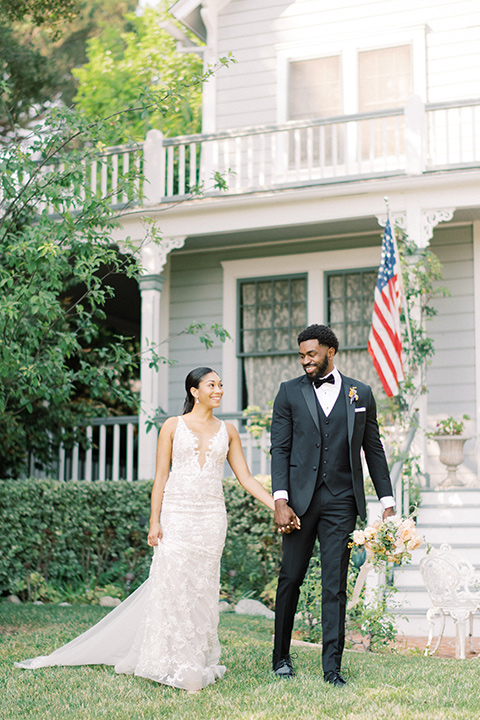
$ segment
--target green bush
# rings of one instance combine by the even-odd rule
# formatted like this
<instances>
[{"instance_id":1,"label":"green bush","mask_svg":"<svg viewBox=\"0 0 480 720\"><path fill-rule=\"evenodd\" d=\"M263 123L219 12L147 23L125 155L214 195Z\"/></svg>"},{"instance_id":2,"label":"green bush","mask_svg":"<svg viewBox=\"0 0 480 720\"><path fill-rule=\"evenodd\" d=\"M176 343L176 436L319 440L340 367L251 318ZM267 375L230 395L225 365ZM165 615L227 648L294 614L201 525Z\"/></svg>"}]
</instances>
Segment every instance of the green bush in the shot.
<instances>
[{"instance_id":1,"label":"green bush","mask_svg":"<svg viewBox=\"0 0 480 720\"><path fill-rule=\"evenodd\" d=\"M0 526L2 530L0 542L0 595L15 592L24 600L56 600L60 597L74 600L78 594L85 600L94 599L95 587L111 584L125 588L128 572L132 588L137 587L147 577L152 553L146 544L146 537L151 482L129 483L125 481L103 483L71 482L64 483L52 480L0 481Z\"/></svg>"},{"instance_id":2,"label":"green bush","mask_svg":"<svg viewBox=\"0 0 480 720\"><path fill-rule=\"evenodd\" d=\"M233 602L243 597L249 596L269 602L268 597L262 595L266 587L276 580L280 566L282 541L276 530L272 512L246 492L239 484L235 478L227 478L224 482L224 492L228 517L228 529L221 567L221 589L223 597ZM258 480L270 491L270 478L266 476L257 476Z\"/></svg>"},{"instance_id":3,"label":"green bush","mask_svg":"<svg viewBox=\"0 0 480 720\"><path fill-rule=\"evenodd\" d=\"M26 480L22 481L0 481L0 595L17 594L24 600L93 602L103 593L122 596L139 585L147 578L151 560L151 551L146 542L150 502L151 482L61 482L50 480ZM226 479L224 486L229 528L221 567L222 595L233 601L245 596L260 597L263 589L277 577L281 552L281 539L276 531L271 512L245 492L235 479Z\"/></svg>"}]
</instances>

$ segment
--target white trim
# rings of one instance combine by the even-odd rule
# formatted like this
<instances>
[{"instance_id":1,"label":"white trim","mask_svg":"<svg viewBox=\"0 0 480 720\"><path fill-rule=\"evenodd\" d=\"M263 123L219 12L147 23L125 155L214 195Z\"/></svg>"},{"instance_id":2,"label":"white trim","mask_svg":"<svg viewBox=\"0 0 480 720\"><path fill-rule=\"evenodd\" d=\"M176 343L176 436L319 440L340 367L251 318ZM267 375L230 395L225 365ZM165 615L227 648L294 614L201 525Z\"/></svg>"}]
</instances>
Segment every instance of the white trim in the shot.
<instances>
[{"instance_id":1,"label":"white trim","mask_svg":"<svg viewBox=\"0 0 480 720\"><path fill-rule=\"evenodd\" d=\"M412 46L412 75L413 83L412 94L417 94L425 103L427 99L426 66L426 35L430 29L428 25L423 24L399 29L384 28L373 31L367 36L360 36L350 33L330 42L322 42L320 53L317 41L304 44L294 43L276 44L277 60L277 122L282 123L288 121L288 64L293 61L335 56L340 56L342 68L343 114L358 113L358 52L407 45Z\"/></svg>"},{"instance_id":2,"label":"white trim","mask_svg":"<svg viewBox=\"0 0 480 720\"><path fill-rule=\"evenodd\" d=\"M222 351L222 376L225 392L223 403L223 412L234 412L238 410L238 360L236 355L237 311L237 280L242 279L279 275L302 273L307 273L307 324L323 323L325 318L324 297L324 280L325 272L355 268L378 266L380 259L381 245L353 250L349 249L229 261L222 262L223 274L223 325L231 334L233 342L224 343Z\"/></svg>"},{"instance_id":3,"label":"white trim","mask_svg":"<svg viewBox=\"0 0 480 720\"><path fill-rule=\"evenodd\" d=\"M170 7L169 12L175 16L178 20L182 21L183 18L192 12L197 6L201 4L202 0L177 0L174 5Z\"/></svg>"},{"instance_id":4,"label":"white trim","mask_svg":"<svg viewBox=\"0 0 480 720\"><path fill-rule=\"evenodd\" d=\"M160 335L161 339L168 338L170 333L170 271L171 263L168 257L162 273L165 279L162 289L160 305ZM169 393L168 394L169 384L169 363L159 365L158 378L158 406L162 408L164 412L168 413ZM164 343L159 349L160 354L168 360L169 356L169 343Z\"/></svg>"},{"instance_id":5,"label":"white trim","mask_svg":"<svg viewBox=\"0 0 480 720\"><path fill-rule=\"evenodd\" d=\"M473 252L474 308L474 326L475 348L475 394L476 404L475 431L477 441L480 426L480 221L474 221L472 228ZM480 445L476 440L475 445L475 453L476 467L480 469Z\"/></svg>"}]
</instances>

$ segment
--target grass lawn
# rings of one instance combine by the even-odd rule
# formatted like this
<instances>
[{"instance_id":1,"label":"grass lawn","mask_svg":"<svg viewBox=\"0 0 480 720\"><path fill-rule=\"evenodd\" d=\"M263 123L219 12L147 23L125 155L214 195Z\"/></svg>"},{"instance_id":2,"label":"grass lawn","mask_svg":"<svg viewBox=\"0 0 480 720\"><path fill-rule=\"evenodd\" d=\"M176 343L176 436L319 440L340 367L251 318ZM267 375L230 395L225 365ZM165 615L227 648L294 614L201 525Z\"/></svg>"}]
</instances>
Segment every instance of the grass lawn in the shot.
<instances>
[{"instance_id":1,"label":"grass lawn","mask_svg":"<svg viewBox=\"0 0 480 720\"><path fill-rule=\"evenodd\" d=\"M276 680L270 670L272 621L226 614L221 617L220 638L223 648L222 661L228 668L225 678L199 693L191 694L131 676L116 675L111 667L45 668L33 672L13 668L13 661L48 653L86 629L105 614L106 610L96 607L16 606L0 602L0 719L5 720L33 719L72 720L109 719L116 720L159 719L192 720L265 720L330 718L336 720L480 720L480 662L432 658L425 658L420 654L371 654L345 651L343 670L349 684L344 690L323 683L319 651L314 648L295 648L297 677L291 681Z\"/></svg>"}]
</instances>

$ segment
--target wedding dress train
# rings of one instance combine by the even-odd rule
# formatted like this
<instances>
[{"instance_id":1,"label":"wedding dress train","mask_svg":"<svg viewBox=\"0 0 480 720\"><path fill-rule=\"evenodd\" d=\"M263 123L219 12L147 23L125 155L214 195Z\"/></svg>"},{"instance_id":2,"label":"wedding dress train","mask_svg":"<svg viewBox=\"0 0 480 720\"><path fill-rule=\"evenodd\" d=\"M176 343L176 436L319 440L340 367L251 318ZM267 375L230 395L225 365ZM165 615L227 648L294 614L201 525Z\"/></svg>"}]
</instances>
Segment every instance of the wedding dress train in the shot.
<instances>
[{"instance_id":1,"label":"wedding dress train","mask_svg":"<svg viewBox=\"0 0 480 720\"><path fill-rule=\"evenodd\" d=\"M179 416L173 442L171 470L165 488L161 512L162 540L155 548L148 580L97 624L67 644L49 654L14 664L18 667L28 669L60 665L106 664L115 666L116 672L141 676L157 682L192 691L200 689L222 677L226 668L219 664L220 648L217 632L219 615L218 610L220 560L224 544L227 524L222 485L223 467L228 450L228 434L224 422L210 440L204 464L200 464L199 440Z\"/></svg>"}]
</instances>

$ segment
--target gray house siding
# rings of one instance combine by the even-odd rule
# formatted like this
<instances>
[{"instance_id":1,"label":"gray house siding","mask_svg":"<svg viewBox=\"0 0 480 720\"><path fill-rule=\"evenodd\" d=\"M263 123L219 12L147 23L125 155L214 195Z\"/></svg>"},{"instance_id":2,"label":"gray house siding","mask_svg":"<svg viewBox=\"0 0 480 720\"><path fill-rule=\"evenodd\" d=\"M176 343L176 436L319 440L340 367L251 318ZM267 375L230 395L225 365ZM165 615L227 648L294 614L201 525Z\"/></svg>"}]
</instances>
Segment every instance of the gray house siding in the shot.
<instances>
[{"instance_id":1,"label":"gray house siding","mask_svg":"<svg viewBox=\"0 0 480 720\"><path fill-rule=\"evenodd\" d=\"M443 269L443 279L439 284L448 288L451 296L435 300L438 315L427 325L428 333L434 342L435 354L432 362L427 371L427 410L430 421L429 429L433 429L436 420L451 415L458 419L465 413L472 419L467 425L466 434L473 438L465 443L465 462L459 467L458 475L464 483L476 482L477 468L475 453L474 423L476 416L476 382L475 359L474 304L473 250L472 227L468 227L437 229L431 242L431 248L441 261ZM443 480L446 474L445 467L438 461L438 445L432 440L428 442L427 468L433 485Z\"/></svg>"},{"instance_id":2,"label":"gray house siding","mask_svg":"<svg viewBox=\"0 0 480 720\"><path fill-rule=\"evenodd\" d=\"M428 334L434 339L435 355L427 371L428 397L428 410L430 415L461 415L466 412L473 418L475 414L475 364L473 253L472 228L470 226L451 229L437 229L431 242L431 248L442 263L443 271L443 280L438 284L449 289L450 297L436 299L434 304L439 313L427 326ZM448 383L450 375L461 373L462 382Z\"/></svg>"},{"instance_id":3,"label":"gray house siding","mask_svg":"<svg viewBox=\"0 0 480 720\"><path fill-rule=\"evenodd\" d=\"M204 365L220 370L222 355L221 344L217 341L212 349L208 350L200 342L198 336L185 334L175 337L193 322L203 322L207 324L222 323L222 271L218 260L211 254L171 255L170 278L170 334L172 338L169 344L169 359L174 362L169 371L168 414L181 414L185 395L184 382L187 373L193 368Z\"/></svg>"}]
</instances>

